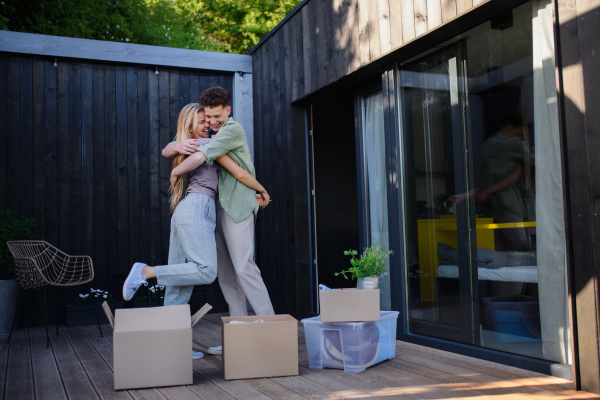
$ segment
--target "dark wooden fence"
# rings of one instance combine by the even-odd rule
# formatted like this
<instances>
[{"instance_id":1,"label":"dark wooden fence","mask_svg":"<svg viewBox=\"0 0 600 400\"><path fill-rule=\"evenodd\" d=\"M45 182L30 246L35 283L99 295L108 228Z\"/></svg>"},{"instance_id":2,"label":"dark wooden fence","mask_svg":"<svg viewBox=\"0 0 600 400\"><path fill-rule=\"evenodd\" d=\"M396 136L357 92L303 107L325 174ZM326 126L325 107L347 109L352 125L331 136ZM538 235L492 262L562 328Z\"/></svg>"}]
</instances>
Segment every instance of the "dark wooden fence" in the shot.
<instances>
[{"instance_id":1,"label":"dark wooden fence","mask_svg":"<svg viewBox=\"0 0 600 400\"><path fill-rule=\"evenodd\" d=\"M0 54L0 210L12 209L19 219L34 218L37 224L39 236L69 254L92 256L96 276L92 286L104 289L119 297L122 283L114 276L126 273L134 262L141 261L154 265L167 264L171 215L168 209L168 193L170 161L160 156L162 148L175 136L178 115L183 105L198 101L201 92L211 86L220 85L232 92L232 74L161 67L102 63L49 58L27 57ZM217 281L211 285L196 287L194 307L208 300L218 310L227 311ZM32 296L24 309L22 324L39 324L43 315L43 297ZM80 290L74 289L61 296L60 305L69 304Z\"/></svg>"}]
</instances>

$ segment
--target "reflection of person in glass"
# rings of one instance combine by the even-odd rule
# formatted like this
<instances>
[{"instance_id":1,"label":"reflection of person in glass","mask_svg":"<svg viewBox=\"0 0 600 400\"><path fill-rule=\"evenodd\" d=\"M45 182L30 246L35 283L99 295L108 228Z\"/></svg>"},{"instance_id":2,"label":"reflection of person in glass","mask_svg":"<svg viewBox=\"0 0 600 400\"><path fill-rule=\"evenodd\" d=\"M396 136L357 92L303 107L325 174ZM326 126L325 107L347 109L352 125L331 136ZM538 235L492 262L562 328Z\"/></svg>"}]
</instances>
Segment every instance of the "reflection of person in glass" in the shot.
<instances>
[{"instance_id":1,"label":"reflection of person in glass","mask_svg":"<svg viewBox=\"0 0 600 400\"><path fill-rule=\"evenodd\" d=\"M478 187L471 192L477 204L485 206L484 211L486 217L492 217L496 223L523 223L527 218L527 209L524 202L520 182L526 163L533 163L534 158L530 156L529 150L523 140L523 116L518 113L510 113L503 118L499 132L495 134L484 143L482 149L482 156L483 160L480 181ZM528 241L528 234L525 227L507 228L495 230L495 246L497 251L512 251L521 250ZM467 198L467 194L452 195L448 200L459 204Z\"/></svg>"}]
</instances>

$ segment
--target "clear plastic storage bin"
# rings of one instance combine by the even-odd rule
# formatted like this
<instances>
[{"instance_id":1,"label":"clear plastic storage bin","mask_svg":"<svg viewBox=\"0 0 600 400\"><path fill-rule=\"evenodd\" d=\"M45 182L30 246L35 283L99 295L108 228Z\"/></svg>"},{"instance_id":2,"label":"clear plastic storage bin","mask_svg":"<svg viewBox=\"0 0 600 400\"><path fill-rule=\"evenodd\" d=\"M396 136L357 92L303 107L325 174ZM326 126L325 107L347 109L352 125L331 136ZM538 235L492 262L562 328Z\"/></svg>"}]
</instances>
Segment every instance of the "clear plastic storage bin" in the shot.
<instances>
[{"instance_id":1,"label":"clear plastic storage bin","mask_svg":"<svg viewBox=\"0 0 600 400\"><path fill-rule=\"evenodd\" d=\"M363 371L368 367L385 360L395 358L395 352L397 319L400 312L394 311L381 311L381 320L376 322L356 322L324 323L320 321L320 316L301 320L305 329L305 337L309 363L309 367L314 369L333 368L344 369L345 372L358 373Z\"/></svg>"}]
</instances>

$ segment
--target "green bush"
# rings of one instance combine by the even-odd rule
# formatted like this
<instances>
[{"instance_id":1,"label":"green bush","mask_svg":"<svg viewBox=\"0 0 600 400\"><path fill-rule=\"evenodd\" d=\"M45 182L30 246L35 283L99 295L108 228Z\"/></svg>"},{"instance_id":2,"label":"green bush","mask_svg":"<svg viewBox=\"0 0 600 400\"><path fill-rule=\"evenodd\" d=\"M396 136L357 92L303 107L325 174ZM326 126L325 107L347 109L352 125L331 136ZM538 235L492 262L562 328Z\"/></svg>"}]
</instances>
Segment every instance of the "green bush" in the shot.
<instances>
[{"instance_id":1,"label":"green bush","mask_svg":"<svg viewBox=\"0 0 600 400\"><path fill-rule=\"evenodd\" d=\"M12 256L6 244L7 241L22 240L34 240L38 239L38 235L33 230L38 226L33 219L27 219L23 221L17 220L14 215L14 212L8 209L4 212L0 212L0 243L2 243L0 250L0 279L10 279L14 277L13 264Z\"/></svg>"}]
</instances>

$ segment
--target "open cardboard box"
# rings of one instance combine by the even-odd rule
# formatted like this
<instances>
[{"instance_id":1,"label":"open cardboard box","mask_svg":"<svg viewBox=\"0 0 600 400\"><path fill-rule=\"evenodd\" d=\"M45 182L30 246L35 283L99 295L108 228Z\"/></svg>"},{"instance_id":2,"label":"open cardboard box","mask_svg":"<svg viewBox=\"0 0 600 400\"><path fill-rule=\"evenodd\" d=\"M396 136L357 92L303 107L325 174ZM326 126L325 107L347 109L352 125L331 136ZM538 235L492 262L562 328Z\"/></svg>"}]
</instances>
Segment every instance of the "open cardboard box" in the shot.
<instances>
[{"instance_id":1,"label":"open cardboard box","mask_svg":"<svg viewBox=\"0 0 600 400\"><path fill-rule=\"evenodd\" d=\"M299 375L298 360L298 321L290 315L270 315L266 316L222 317L223 368L225 380ZM230 323L233 321L244 321L249 323ZM264 322L251 323L258 320L263 320Z\"/></svg>"},{"instance_id":2,"label":"open cardboard box","mask_svg":"<svg viewBox=\"0 0 600 400\"><path fill-rule=\"evenodd\" d=\"M354 288L347 289L319 290L320 310L320 321L325 322L371 322L380 320L380 289L366 290L358 290Z\"/></svg>"},{"instance_id":3,"label":"open cardboard box","mask_svg":"<svg viewBox=\"0 0 600 400\"><path fill-rule=\"evenodd\" d=\"M107 303L105 301L102 306L113 330L114 390L183 385L193 385L192 342L192 327L213 307L206 303L199 311L190 318L190 305L183 305L148 308L117 309L114 317Z\"/></svg>"}]
</instances>

